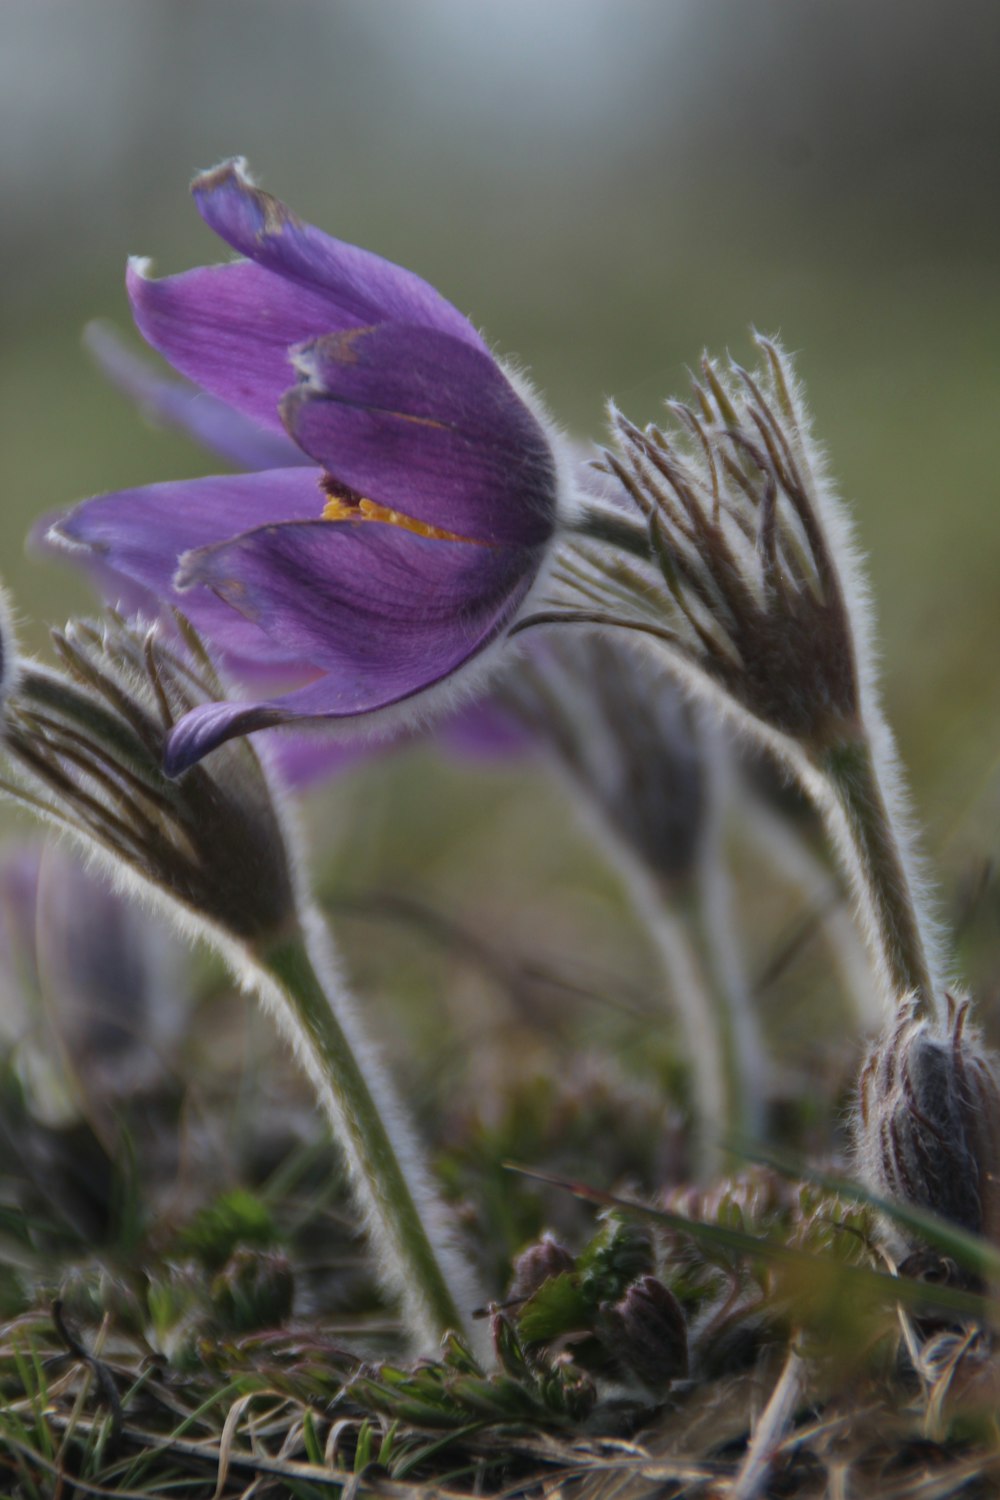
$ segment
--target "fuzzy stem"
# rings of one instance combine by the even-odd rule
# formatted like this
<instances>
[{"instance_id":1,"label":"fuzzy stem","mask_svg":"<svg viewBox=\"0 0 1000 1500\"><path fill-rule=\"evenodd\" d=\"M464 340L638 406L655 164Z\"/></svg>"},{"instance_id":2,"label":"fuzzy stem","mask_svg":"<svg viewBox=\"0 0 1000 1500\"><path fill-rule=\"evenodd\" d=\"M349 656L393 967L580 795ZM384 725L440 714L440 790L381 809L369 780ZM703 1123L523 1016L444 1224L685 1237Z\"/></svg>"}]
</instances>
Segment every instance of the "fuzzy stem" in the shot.
<instances>
[{"instance_id":1,"label":"fuzzy stem","mask_svg":"<svg viewBox=\"0 0 1000 1500\"><path fill-rule=\"evenodd\" d=\"M616 861L635 912L655 949L666 983L666 997L679 1022L691 1081L692 1158L694 1174L704 1180L719 1166L720 1153L713 1137L726 1134L731 1127L733 1106L729 1061L715 1014L709 981L691 939L690 928L666 892L665 886L631 850L620 847Z\"/></svg>"},{"instance_id":2,"label":"fuzzy stem","mask_svg":"<svg viewBox=\"0 0 1000 1500\"><path fill-rule=\"evenodd\" d=\"M764 1069L761 1044L753 1018L739 1002L717 949L719 909L707 900L706 882L695 876L672 882L656 877L650 867L611 833L605 839L637 915L642 922L662 966L669 1001L679 1021L692 1082L691 1098L694 1170L703 1179L719 1167L720 1155L716 1139L758 1135L762 1117L761 1080Z\"/></svg>"},{"instance_id":3,"label":"fuzzy stem","mask_svg":"<svg viewBox=\"0 0 1000 1500\"><path fill-rule=\"evenodd\" d=\"M861 889L861 912L870 942L895 998L911 993L915 994L919 1014L934 1017L937 1012L936 984L930 961L930 932L925 933L917 890L906 863L900 830L895 827L868 736L837 743L817 757L816 763L833 792L849 845L856 858L855 874Z\"/></svg>"},{"instance_id":4,"label":"fuzzy stem","mask_svg":"<svg viewBox=\"0 0 1000 1500\"><path fill-rule=\"evenodd\" d=\"M325 986L320 974L325 965L315 962L315 942L301 929L256 953L256 964L263 971L265 998L277 1002L278 1013L292 1036L349 1159L356 1191L366 1210L369 1227L386 1262L383 1267L391 1284L400 1292L426 1346L438 1342L448 1329L464 1332L464 1322L451 1288L456 1280L469 1279L455 1252L445 1242L425 1174L416 1164L411 1136L386 1109L387 1084L373 1071L374 1059L365 1055L365 1069L358 1063L358 1040L348 1034L356 1025L344 1012L335 985Z\"/></svg>"},{"instance_id":5,"label":"fuzzy stem","mask_svg":"<svg viewBox=\"0 0 1000 1500\"><path fill-rule=\"evenodd\" d=\"M699 859L687 897L682 904L697 951L708 978L707 993L721 1049L726 1083L727 1103L725 1133L736 1140L757 1140L764 1127L767 1063L764 1042L746 979L743 958L737 939L730 880L719 848L706 848Z\"/></svg>"}]
</instances>

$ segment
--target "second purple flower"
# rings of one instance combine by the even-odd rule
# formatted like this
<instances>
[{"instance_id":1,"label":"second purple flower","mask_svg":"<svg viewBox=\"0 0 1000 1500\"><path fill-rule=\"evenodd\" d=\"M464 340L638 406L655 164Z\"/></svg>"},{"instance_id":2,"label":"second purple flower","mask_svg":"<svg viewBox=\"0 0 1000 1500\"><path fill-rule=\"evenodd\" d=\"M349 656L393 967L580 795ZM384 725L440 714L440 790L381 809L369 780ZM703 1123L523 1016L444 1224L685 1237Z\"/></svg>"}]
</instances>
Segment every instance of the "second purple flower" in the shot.
<instances>
[{"instance_id":1,"label":"second purple flower","mask_svg":"<svg viewBox=\"0 0 1000 1500\"><path fill-rule=\"evenodd\" d=\"M297 679L302 685L278 696L203 705L181 719L168 741L167 770L177 774L232 736L300 720L356 719L419 696L472 660L503 633L531 587L555 530L561 469L556 440L530 397L504 373L470 322L417 275L319 232L252 185L237 161L196 178L193 193L204 220L243 258L152 281L138 261L129 267L128 285L136 322L145 339L206 394L206 420L245 421L263 466L254 473L163 483L95 498L80 505L53 528L53 539L89 551L109 592L120 590L133 602L177 603L222 650L279 680Z\"/></svg>"}]
</instances>

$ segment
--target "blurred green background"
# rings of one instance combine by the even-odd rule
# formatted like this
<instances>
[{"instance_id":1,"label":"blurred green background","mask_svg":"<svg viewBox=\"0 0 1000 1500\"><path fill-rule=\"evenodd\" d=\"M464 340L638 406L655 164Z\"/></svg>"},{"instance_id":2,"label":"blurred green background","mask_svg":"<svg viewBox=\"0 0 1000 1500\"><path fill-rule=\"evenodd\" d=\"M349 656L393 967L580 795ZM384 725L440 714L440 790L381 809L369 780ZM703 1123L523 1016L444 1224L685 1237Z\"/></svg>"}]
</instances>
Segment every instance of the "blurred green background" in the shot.
<instances>
[{"instance_id":1,"label":"blurred green background","mask_svg":"<svg viewBox=\"0 0 1000 1500\"><path fill-rule=\"evenodd\" d=\"M181 439L148 429L92 369L80 346L81 327L95 315L129 323L121 276L126 253L153 254L162 272L221 257L186 196L188 177L226 155L244 153L261 182L319 225L417 269L531 370L558 420L577 435L599 437L609 395L634 419L652 419L704 347L748 357L748 326L779 332L799 359L822 438L868 554L884 651L886 695L931 852L947 872L949 915L970 882L986 881L1000 830L1000 705L994 644L1000 627L1000 534L994 454L1000 370L1000 197L995 188L1000 142L1000 6L856 0L200 0L4 0L0 15L1 252L5 327L0 355L3 569L32 644L88 596L70 570L23 560L23 535L37 516L96 491L202 471L214 465ZM571 817L541 773L441 765L426 751L361 768L316 801L314 843L331 891L401 890L611 996L649 987L648 959ZM341 924L362 984L427 999L409 1012L396 1049L438 1025L442 972L406 926L355 914ZM450 974L449 987L466 1041L506 1026L505 1006ZM766 968L789 917L780 907L753 928L751 963ZM814 980L800 953L787 994L805 996ZM999 970L970 954L975 979L995 992Z\"/></svg>"}]
</instances>

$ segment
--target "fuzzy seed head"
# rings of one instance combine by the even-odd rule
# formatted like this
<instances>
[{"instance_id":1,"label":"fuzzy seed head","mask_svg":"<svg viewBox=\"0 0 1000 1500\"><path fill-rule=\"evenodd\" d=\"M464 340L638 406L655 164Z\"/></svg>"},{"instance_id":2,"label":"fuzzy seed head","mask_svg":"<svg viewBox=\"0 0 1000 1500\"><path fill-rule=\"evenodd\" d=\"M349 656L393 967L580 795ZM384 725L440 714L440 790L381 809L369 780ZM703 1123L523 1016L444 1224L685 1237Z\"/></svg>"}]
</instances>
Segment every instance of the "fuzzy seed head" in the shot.
<instances>
[{"instance_id":1,"label":"fuzzy seed head","mask_svg":"<svg viewBox=\"0 0 1000 1500\"><path fill-rule=\"evenodd\" d=\"M824 481L822 455L814 442L789 361L776 343L758 336L761 364L753 373L704 358L690 403L668 402L669 423L638 428L613 407L610 416L614 447L605 452L604 464L647 529L647 549L580 540L565 546L554 573L556 608L538 621L574 620L628 627L661 641L688 687L731 702L741 717L814 752L856 730L861 714L862 672L854 618L861 595L846 535L846 522Z\"/></svg>"},{"instance_id":2,"label":"fuzzy seed head","mask_svg":"<svg viewBox=\"0 0 1000 1500\"><path fill-rule=\"evenodd\" d=\"M166 737L176 719L195 705L219 697L223 689L200 642L186 622L180 622L184 644L169 646L159 629L111 613L98 625L75 621L52 637L64 671L25 665L3 707L2 745L14 764L18 780L5 788L84 844L104 851L120 877L128 871L194 917L241 944L265 943L294 923L297 909L293 860L270 782L256 754L244 741L174 781L162 773Z\"/></svg>"}]
</instances>

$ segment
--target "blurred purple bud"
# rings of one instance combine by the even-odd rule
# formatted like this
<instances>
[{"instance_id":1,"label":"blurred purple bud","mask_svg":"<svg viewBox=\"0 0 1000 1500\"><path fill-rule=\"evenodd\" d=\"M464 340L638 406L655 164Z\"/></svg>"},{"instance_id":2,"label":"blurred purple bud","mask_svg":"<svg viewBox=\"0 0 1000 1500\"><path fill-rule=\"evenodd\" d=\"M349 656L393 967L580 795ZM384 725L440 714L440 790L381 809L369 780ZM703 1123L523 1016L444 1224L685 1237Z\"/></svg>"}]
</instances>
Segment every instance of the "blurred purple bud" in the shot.
<instances>
[{"instance_id":1,"label":"blurred purple bud","mask_svg":"<svg viewBox=\"0 0 1000 1500\"><path fill-rule=\"evenodd\" d=\"M157 425L176 428L238 468L250 470L307 465L309 460L285 433L266 429L234 407L189 382L163 372L142 356L134 354L114 328L96 320L85 329L84 344L104 374Z\"/></svg>"},{"instance_id":2,"label":"blurred purple bud","mask_svg":"<svg viewBox=\"0 0 1000 1500\"><path fill-rule=\"evenodd\" d=\"M183 1023L181 948L155 918L120 896L98 872L87 868L60 848L22 847L11 850L0 867L0 1033L28 1044L22 1054L26 1080L53 1085L60 1059L71 1080L75 1101L92 1120L105 1119L114 1101L145 1091L164 1076L164 1055ZM45 1113L63 1115L54 1096L47 1101ZM48 1044L54 1034L56 1051Z\"/></svg>"}]
</instances>

